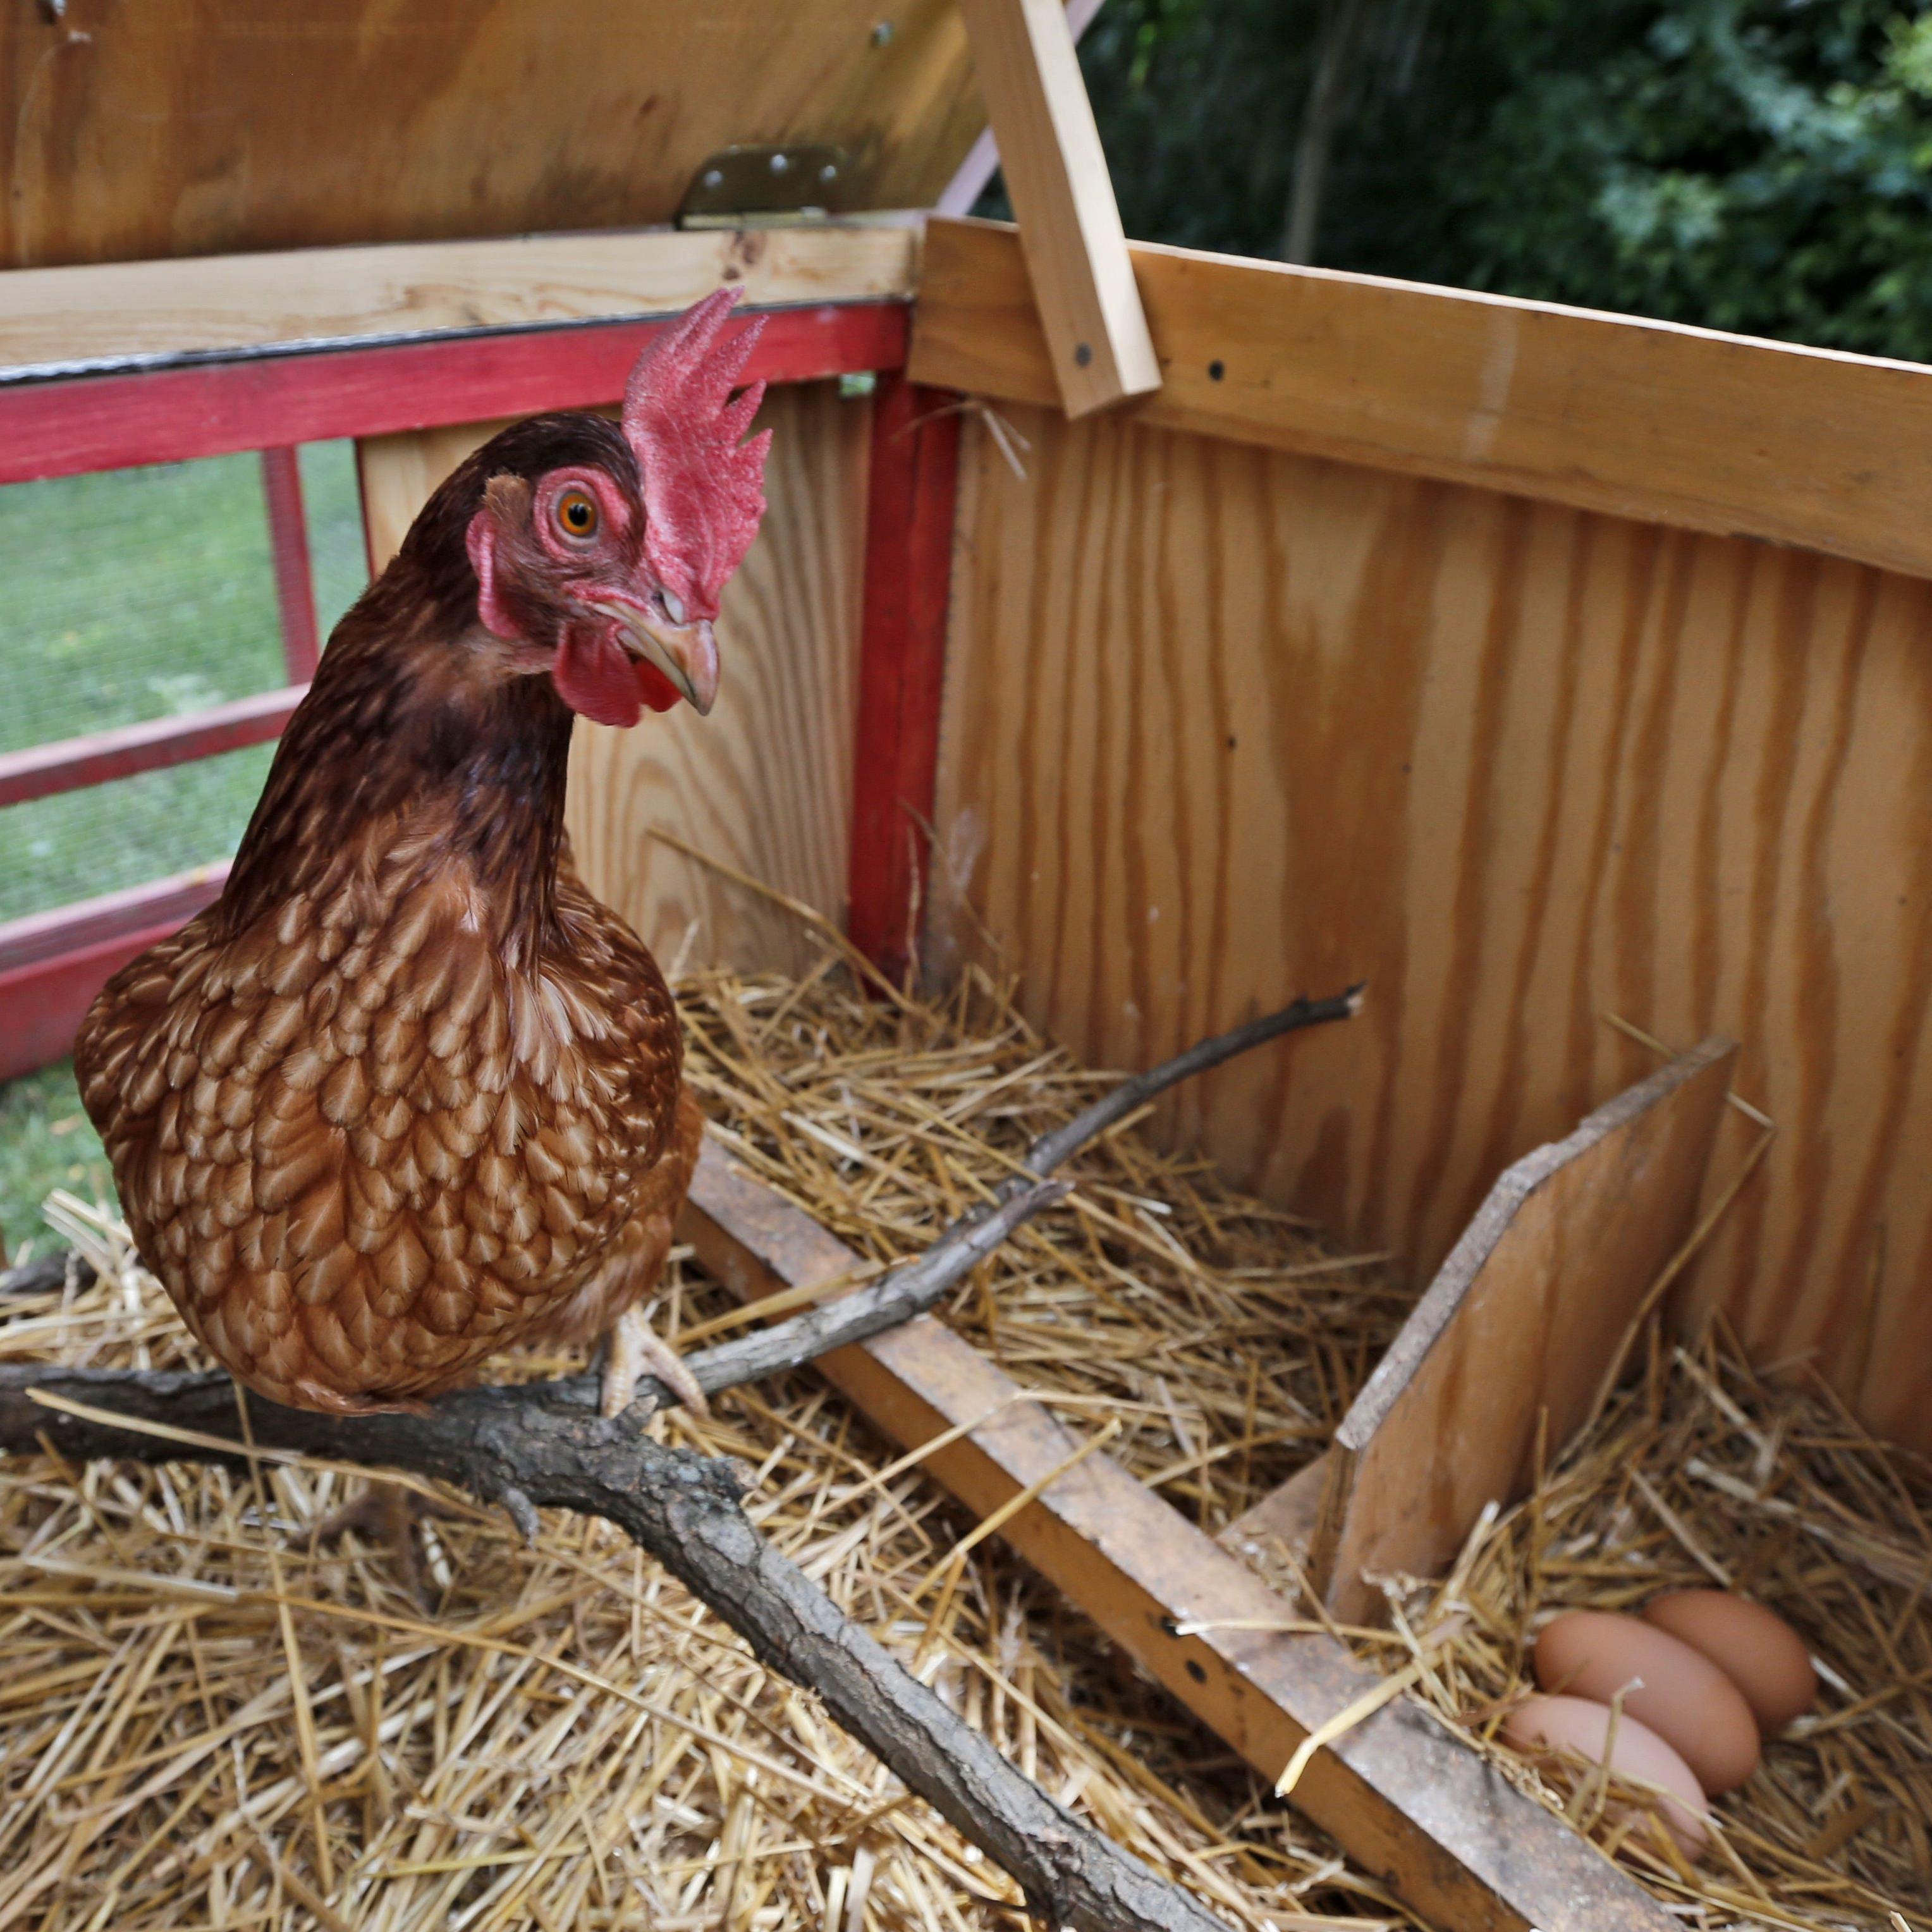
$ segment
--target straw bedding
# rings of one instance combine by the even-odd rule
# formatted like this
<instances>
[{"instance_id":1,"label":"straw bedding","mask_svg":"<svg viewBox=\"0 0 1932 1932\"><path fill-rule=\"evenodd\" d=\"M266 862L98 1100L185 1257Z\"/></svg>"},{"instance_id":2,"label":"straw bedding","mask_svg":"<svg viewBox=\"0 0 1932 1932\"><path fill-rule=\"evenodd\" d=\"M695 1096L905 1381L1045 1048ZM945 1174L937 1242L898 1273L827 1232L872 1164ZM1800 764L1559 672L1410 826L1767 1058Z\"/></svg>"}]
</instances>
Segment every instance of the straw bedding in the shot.
<instances>
[{"instance_id":1,"label":"straw bedding","mask_svg":"<svg viewBox=\"0 0 1932 1932\"><path fill-rule=\"evenodd\" d=\"M195 1465L141 1468L0 1463L0 1928L563 1927L984 1928L1012 1927L1014 1887L610 1528L556 1514L527 1551L501 1518L470 1509L429 1525L430 1608L409 1595L388 1552L361 1543L312 1552L305 1533L358 1486L340 1470L264 1463L259 1484ZM655 1425L748 1466L760 1528L1041 1783L1237 1925L1407 1927L1412 1922L991 1540L974 1549L934 1626L933 1575L968 1521L808 1372L724 1397L712 1422L668 1415ZM1402 1312L1400 1299L1275 1214L1234 1198L1203 1169L1162 1162L1128 1130L1079 1162L1084 1203L1027 1231L961 1295L952 1317L1028 1386L1052 1392L1076 1427L1121 1424L1107 1449L1210 1525L1244 1508L1311 1452ZM921 1248L955 1209L1005 1177L1012 1155L1106 1087L1031 1036L982 984L962 1006L928 1012L861 998L830 968L805 982L705 977L683 988L692 1081L734 1153L881 1262ZM56 1198L56 1217L109 1271L86 1292L10 1304L0 1322L0 1358L129 1366L203 1366L158 1289L128 1257L110 1220ZM736 1304L680 1256L653 1317L682 1346L731 1322ZM1352 1297L1381 1312L1369 1334L1337 1318ZM504 1372L545 1374L576 1364L526 1356Z\"/></svg>"},{"instance_id":2,"label":"straw bedding","mask_svg":"<svg viewBox=\"0 0 1932 1932\"><path fill-rule=\"evenodd\" d=\"M409 1594L389 1555L357 1540L315 1552L305 1533L361 1483L340 1469L263 1462L254 1480L200 1467L65 1468L51 1460L0 1464L0 1928L407 1927L985 1928L1016 1924L1007 1881L606 1526L551 1515L532 1550L500 1519L466 1507L428 1527L429 1605ZM1355 1640L1384 1668L1466 1615L1422 1691L1480 1738L1516 1688L1520 1637L1552 1605L1640 1598L1717 1564L1788 1611L1846 1686L1725 1813L1737 1869L1647 1875L1692 1924L1886 1924L1886 1907L1932 1896L1922 1816L1932 1807L1932 1649L1921 1590L1932 1570L1924 1474L1889 1465L1822 1400L1769 1394L1710 1354L1682 1364L1666 1355L1526 1507L1484 1529L1447 1590L1408 1594L1395 1636ZM674 1414L652 1425L748 1466L760 1527L1052 1792L1239 1925L1411 1928L1413 1922L991 1540L974 1548L950 1596L932 1581L967 1522L920 1470L807 1372L726 1396L708 1423ZM1158 1156L1128 1126L1074 1163L1078 1194L1022 1233L953 1298L945 1318L1132 1469L1210 1532L1256 1502L1320 1448L1407 1306L1376 1257L1349 1256L1220 1184L1204 1166ZM971 976L943 1009L861 998L831 964L802 981L702 976L682 988L694 1084L733 1154L879 1263L911 1252L1106 1084L1036 1040L986 980ZM0 1310L0 1358L130 1366L201 1366L167 1305L104 1216L57 1200L55 1217L108 1269L94 1288ZM653 1317L682 1346L733 1326L735 1305L680 1255ZM1510 1774L1552 1804L1564 1783L1510 1760ZM1600 1834L1612 1828L1586 1788L1574 1814ZM550 1373L566 1364L525 1357L505 1374Z\"/></svg>"}]
</instances>

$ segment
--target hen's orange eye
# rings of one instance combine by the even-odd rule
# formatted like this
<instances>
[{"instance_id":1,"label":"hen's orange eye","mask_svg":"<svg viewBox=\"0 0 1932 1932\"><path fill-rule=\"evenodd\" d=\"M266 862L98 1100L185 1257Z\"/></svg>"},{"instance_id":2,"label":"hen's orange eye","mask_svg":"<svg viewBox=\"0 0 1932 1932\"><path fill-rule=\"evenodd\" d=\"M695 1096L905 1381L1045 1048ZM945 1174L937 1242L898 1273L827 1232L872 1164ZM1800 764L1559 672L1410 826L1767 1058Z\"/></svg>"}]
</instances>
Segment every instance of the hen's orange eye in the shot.
<instances>
[{"instance_id":1,"label":"hen's orange eye","mask_svg":"<svg viewBox=\"0 0 1932 1932\"><path fill-rule=\"evenodd\" d=\"M558 501L555 514L560 526L568 536L583 538L595 534L599 523L599 508L589 494L578 488L566 491Z\"/></svg>"}]
</instances>

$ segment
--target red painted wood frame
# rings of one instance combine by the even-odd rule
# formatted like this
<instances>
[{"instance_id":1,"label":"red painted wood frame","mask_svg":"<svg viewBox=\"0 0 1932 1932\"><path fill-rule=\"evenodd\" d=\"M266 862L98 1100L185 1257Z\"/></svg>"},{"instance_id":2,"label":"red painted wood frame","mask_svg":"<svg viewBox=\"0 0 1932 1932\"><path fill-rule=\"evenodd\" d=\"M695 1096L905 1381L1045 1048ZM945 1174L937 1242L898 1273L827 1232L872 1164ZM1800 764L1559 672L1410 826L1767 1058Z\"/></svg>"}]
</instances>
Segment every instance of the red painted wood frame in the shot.
<instances>
[{"instance_id":1,"label":"red painted wood frame","mask_svg":"<svg viewBox=\"0 0 1932 1932\"><path fill-rule=\"evenodd\" d=\"M950 588L960 422L960 400L948 392L920 387L896 374L881 376L876 393L871 447L858 710L848 878L848 933L853 942L897 984L914 964L928 873Z\"/></svg>"},{"instance_id":2,"label":"red painted wood frame","mask_svg":"<svg viewBox=\"0 0 1932 1932\"><path fill-rule=\"evenodd\" d=\"M302 442L375 435L614 401L639 352L669 317L260 354L164 368L0 383L0 484L256 449L262 454L290 686L186 718L160 721L0 757L0 806L275 738L300 698L319 640L294 448ZM217 896L226 868L214 868L0 925L0 1081L63 1058L86 1008L109 976ZM746 380L800 381L903 368L909 313L902 302L864 302L769 311Z\"/></svg>"}]
</instances>

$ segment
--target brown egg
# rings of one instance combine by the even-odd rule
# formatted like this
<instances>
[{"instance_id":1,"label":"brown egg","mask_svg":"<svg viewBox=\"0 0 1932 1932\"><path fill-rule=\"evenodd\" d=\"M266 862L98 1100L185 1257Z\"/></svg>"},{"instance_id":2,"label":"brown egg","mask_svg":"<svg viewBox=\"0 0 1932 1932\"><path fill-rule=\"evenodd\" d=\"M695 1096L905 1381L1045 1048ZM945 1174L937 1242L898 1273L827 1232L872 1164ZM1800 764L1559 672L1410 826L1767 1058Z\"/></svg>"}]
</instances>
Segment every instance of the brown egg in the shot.
<instances>
[{"instance_id":1,"label":"brown egg","mask_svg":"<svg viewBox=\"0 0 1932 1932\"><path fill-rule=\"evenodd\" d=\"M1774 1736L1813 1706L1817 1690L1816 1674L1805 1645L1791 1626L1766 1606L1724 1591L1696 1589L1670 1593L1652 1600L1642 1613L1646 1621L1683 1641L1716 1664L1738 1686L1765 1738Z\"/></svg>"},{"instance_id":2,"label":"brown egg","mask_svg":"<svg viewBox=\"0 0 1932 1932\"><path fill-rule=\"evenodd\" d=\"M1678 1844L1694 1857L1704 1849L1709 1837L1704 1821L1708 1805L1694 1775L1681 1756L1664 1740L1626 1712L1618 1723L1611 1746L1610 1768L1672 1794L1658 1802L1659 1815ZM1520 1750L1574 1753L1592 1763L1602 1764L1612 1713L1607 1706L1576 1696L1532 1696L1504 1718L1504 1735Z\"/></svg>"},{"instance_id":3,"label":"brown egg","mask_svg":"<svg viewBox=\"0 0 1932 1932\"><path fill-rule=\"evenodd\" d=\"M1539 1636L1534 1652L1535 1676L1540 1688L1607 1704L1623 1690L1622 1708L1666 1741L1683 1758L1706 1792L1714 1796L1736 1788L1750 1778L1760 1756L1760 1736L1752 1710L1737 1686L1708 1658L1673 1635L1635 1618L1603 1612L1572 1612L1556 1618Z\"/></svg>"}]
</instances>

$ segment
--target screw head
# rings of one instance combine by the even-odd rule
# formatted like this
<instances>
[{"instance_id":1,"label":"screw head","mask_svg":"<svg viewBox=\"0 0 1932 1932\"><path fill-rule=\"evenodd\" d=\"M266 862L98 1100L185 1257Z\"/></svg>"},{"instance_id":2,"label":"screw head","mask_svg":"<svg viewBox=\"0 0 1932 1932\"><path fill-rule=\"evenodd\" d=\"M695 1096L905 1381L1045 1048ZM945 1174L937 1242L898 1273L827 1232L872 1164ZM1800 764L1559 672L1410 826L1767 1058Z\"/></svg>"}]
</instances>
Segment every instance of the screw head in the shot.
<instances>
[{"instance_id":1,"label":"screw head","mask_svg":"<svg viewBox=\"0 0 1932 1932\"><path fill-rule=\"evenodd\" d=\"M1076 344L1074 352L1074 359L1077 366L1084 368L1090 365L1093 358L1093 351L1090 345L1084 341Z\"/></svg>"},{"instance_id":2,"label":"screw head","mask_svg":"<svg viewBox=\"0 0 1932 1932\"><path fill-rule=\"evenodd\" d=\"M723 177L722 170L714 168L706 170L702 177L703 185L708 188L715 190L722 185Z\"/></svg>"},{"instance_id":3,"label":"screw head","mask_svg":"<svg viewBox=\"0 0 1932 1932\"><path fill-rule=\"evenodd\" d=\"M1208 371L1210 380L1218 382L1224 379L1226 373L1225 362L1217 358L1210 362Z\"/></svg>"},{"instance_id":4,"label":"screw head","mask_svg":"<svg viewBox=\"0 0 1932 1932\"><path fill-rule=\"evenodd\" d=\"M783 151L772 153L770 162L770 171L776 174L782 174L788 171L790 165L790 158Z\"/></svg>"},{"instance_id":5,"label":"screw head","mask_svg":"<svg viewBox=\"0 0 1932 1932\"><path fill-rule=\"evenodd\" d=\"M871 31L870 38L872 46L881 47L889 44L893 37L894 29L892 22L888 20L883 20L875 23Z\"/></svg>"},{"instance_id":6,"label":"screw head","mask_svg":"<svg viewBox=\"0 0 1932 1932\"><path fill-rule=\"evenodd\" d=\"M823 182L829 183L836 178L838 170L835 164L827 163L820 168L819 178Z\"/></svg>"}]
</instances>

